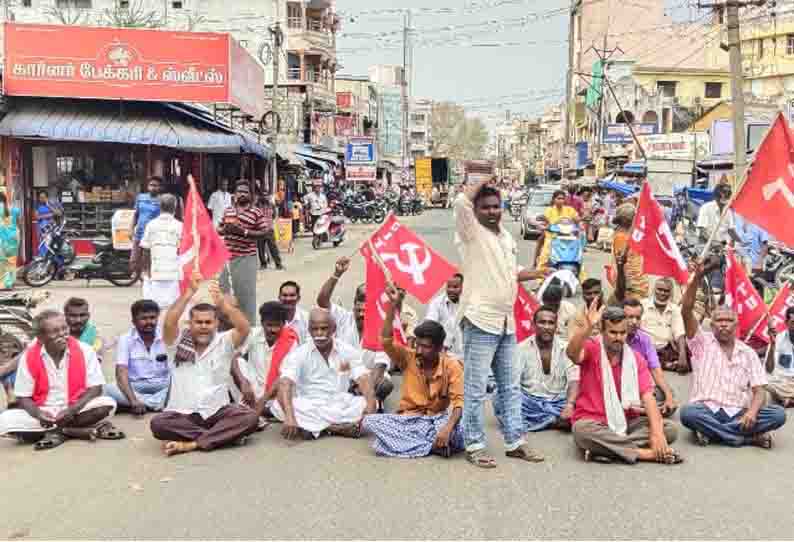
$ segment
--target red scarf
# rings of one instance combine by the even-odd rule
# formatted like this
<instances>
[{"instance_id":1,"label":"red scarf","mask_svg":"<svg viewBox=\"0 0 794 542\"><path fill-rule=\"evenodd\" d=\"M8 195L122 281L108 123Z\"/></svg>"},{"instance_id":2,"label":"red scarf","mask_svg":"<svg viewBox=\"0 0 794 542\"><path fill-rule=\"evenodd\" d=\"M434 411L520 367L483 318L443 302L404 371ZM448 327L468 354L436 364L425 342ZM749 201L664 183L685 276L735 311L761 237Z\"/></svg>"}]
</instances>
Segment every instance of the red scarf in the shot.
<instances>
[{"instance_id":1,"label":"red scarf","mask_svg":"<svg viewBox=\"0 0 794 542\"><path fill-rule=\"evenodd\" d=\"M79 343L75 338L69 337L67 343L69 362L67 380L68 404L72 405L81 397L86 390L86 367L85 358ZM34 382L34 387L32 399L37 406L45 405L49 392L49 385L48 376L42 356L42 345L41 341L35 341L26 355L26 359L28 370Z\"/></svg>"},{"instance_id":2,"label":"red scarf","mask_svg":"<svg viewBox=\"0 0 794 542\"><path fill-rule=\"evenodd\" d=\"M298 341L298 335L290 326L284 326L275 344L267 377L265 387L266 392L270 390L279 377L280 373L280 367L284 359Z\"/></svg>"}]
</instances>

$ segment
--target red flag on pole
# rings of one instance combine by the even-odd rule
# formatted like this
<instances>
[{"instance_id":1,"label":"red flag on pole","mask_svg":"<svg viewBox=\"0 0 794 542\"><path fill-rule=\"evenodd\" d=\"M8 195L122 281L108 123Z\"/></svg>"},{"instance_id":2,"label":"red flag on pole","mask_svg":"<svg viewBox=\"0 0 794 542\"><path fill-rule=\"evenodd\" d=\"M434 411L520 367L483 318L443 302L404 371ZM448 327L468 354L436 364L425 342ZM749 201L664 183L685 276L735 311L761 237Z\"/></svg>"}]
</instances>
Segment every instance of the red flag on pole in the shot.
<instances>
[{"instance_id":1,"label":"red flag on pole","mask_svg":"<svg viewBox=\"0 0 794 542\"><path fill-rule=\"evenodd\" d=\"M761 320L766 317L766 306L762 298L755 289L747 276L743 267L736 260L733 249L728 249L726 258L727 266L725 277L725 290L726 304L736 312L738 320L737 335L740 339L746 339Z\"/></svg>"},{"instance_id":2,"label":"red flag on pole","mask_svg":"<svg viewBox=\"0 0 794 542\"><path fill-rule=\"evenodd\" d=\"M364 320L364 327L362 341L363 348L373 351L382 351L381 334L389 303L389 299L385 292L387 284L386 276L381 265L372 255L369 247L365 245L360 249L366 264L366 294ZM399 316L394 321L394 340L403 345L407 344Z\"/></svg>"},{"instance_id":3,"label":"red flag on pole","mask_svg":"<svg viewBox=\"0 0 794 542\"><path fill-rule=\"evenodd\" d=\"M528 293L519 283L517 297L514 306L514 315L516 327L516 342L520 343L535 334L534 321L534 315L540 306L539 302L534 295Z\"/></svg>"},{"instance_id":4,"label":"red flag on pole","mask_svg":"<svg viewBox=\"0 0 794 542\"><path fill-rule=\"evenodd\" d=\"M756 331L755 335L768 344L771 341L768 333L768 327L770 320L778 334L782 333L786 331L786 321L785 314L789 307L794 307L794 293L792 290L791 285L787 283L779 290L770 307L768 315Z\"/></svg>"},{"instance_id":5,"label":"red flag on pole","mask_svg":"<svg viewBox=\"0 0 794 542\"><path fill-rule=\"evenodd\" d=\"M765 230L771 235L788 245L794 245L794 230L783 217L789 216L794 208L794 137L781 112L767 133L756 152L754 161L744 183L733 201L732 208L750 222Z\"/></svg>"},{"instance_id":6,"label":"red flag on pole","mask_svg":"<svg viewBox=\"0 0 794 542\"><path fill-rule=\"evenodd\" d=\"M183 276L179 287L183 293L188 287L194 269L198 269L204 279L208 279L220 272L224 265L230 260L231 256L223 241L214 228L211 220L199 194L192 176L188 176L189 190L186 202L181 242L178 253Z\"/></svg>"},{"instance_id":7,"label":"red flag on pole","mask_svg":"<svg viewBox=\"0 0 794 542\"><path fill-rule=\"evenodd\" d=\"M674 278L679 284L686 284L688 280L687 266L678 248L660 205L653 197L647 181L642 187L632 233L629 244L632 250L643 256L643 273Z\"/></svg>"},{"instance_id":8,"label":"red flag on pole","mask_svg":"<svg viewBox=\"0 0 794 542\"><path fill-rule=\"evenodd\" d=\"M437 253L410 229L398 222L394 215L390 215L385 222L370 239L371 244L379 258L388 270L395 285L415 297L422 303L429 303L433 297L458 270Z\"/></svg>"}]
</instances>

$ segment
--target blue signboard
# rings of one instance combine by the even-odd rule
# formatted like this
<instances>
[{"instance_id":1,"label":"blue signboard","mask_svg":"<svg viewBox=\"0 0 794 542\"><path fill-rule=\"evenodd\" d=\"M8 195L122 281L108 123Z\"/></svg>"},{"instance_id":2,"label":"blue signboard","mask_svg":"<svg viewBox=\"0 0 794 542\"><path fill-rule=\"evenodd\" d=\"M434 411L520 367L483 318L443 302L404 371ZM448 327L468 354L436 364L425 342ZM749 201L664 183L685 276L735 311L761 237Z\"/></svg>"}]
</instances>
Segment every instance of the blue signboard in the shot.
<instances>
[{"instance_id":1,"label":"blue signboard","mask_svg":"<svg viewBox=\"0 0 794 542\"><path fill-rule=\"evenodd\" d=\"M588 141L576 142L576 169L583 169L587 166L588 162Z\"/></svg>"},{"instance_id":2,"label":"blue signboard","mask_svg":"<svg viewBox=\"0 0 794 542\"><path fill-rule=\"evenodd\" d=\"M349 164L368 164L376 161L374 143L374 138L351 137L347 145L345 155L345 162Z\"/></svg>"},{"instance_id":3,"label":"blue signboard","mask_svg":"<svg viewBox=\"0 0 794 542\"><path fill-rule=\"evenodd\" d=\"M622 124L608 124L604 126L602 142L606 144L630 144L634 142L628 125ZM641 123L633 125L634 131L637 136L658 134L658 125L655 123Z\"/></svg>"}]
</instances>

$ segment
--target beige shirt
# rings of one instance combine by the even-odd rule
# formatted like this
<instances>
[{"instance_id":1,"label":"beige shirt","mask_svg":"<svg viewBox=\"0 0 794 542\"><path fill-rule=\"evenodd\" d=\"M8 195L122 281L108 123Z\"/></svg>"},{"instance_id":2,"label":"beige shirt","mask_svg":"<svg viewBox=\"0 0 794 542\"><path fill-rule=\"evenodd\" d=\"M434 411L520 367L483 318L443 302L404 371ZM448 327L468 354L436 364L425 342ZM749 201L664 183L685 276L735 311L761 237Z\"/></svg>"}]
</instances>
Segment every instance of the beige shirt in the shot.
<instances>
[{"instance_id":1,"label":"beige shirt","mask_svg":"<svg viewBox=\"0 0 794 542\"><path fill-rule=\"evenodd\" d=\"M498 235L480 224L474 213L473 202L462 192L455 200L454 207L458 245L461 255L463 276L472 278L463 290L457 316L458 323L465 318L484 331L495 334L515 333L513 309L517 294L518 281L517 246L511 234L502 226Z\"/></svg>"},{"instance_id":2,"label":"beige shirt","mask_svg":"<svg viewBox=\"0 0 794 542\"><path fill-rule=\"evenodd\" d=\"M642 301L643 309L643 313L641 327L651 338L656 349L659 350L683 336L685 332L683 320L680 307L669 301L664 310L660 312L652 299L649 298Z\"/></svg>"},{"instance_id":3,"label":"beige shirt","mask_svg":"<svg viewBox=\"0 0 794 542\"><path fill-rule=\"evenodd\" d=\"M577 312L577 308L574 304L566 300L562 300L557 315L558 316L557 323L557 335L560 339L567 340L569 336L569 325L571 320L573 319Z\"/></svg>"}]
</instances>

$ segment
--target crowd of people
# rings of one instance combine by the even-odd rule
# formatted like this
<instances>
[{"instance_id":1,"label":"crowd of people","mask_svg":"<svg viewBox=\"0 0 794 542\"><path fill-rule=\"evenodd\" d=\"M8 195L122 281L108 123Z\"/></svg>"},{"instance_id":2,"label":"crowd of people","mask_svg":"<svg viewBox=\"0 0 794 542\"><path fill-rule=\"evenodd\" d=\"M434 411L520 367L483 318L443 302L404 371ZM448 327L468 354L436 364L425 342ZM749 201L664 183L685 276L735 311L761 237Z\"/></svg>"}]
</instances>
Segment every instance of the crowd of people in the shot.
<instances>
[{"instance_id":1,"label":"crowd of people","mask_svg":"<svg viewBox=\"0 0 794 542\"><path fill-rule=\"evenodd\" d=\"M139 209L149 220L136 233L149 294L130 306L131 326L117 341L114 384L105 382L99 356L102 349L86 300L70 299L62 311L45 310L35 316L35 340L10 364L0 365L3 384L13 383L12 407L0 414L0 433L43 450L57 447L70 439L119 439L125 436L111 421L117 411L139 416L151 411L150 430L168 456L242 443L255 432L279 421L283 438L312 440L325 436L370 438L376 455L394 457L450 456L461 452L476 468L495 468L497 464L486 443L484 404L491 400L503 436L505 457L533 463L545 460L543 454L529 445L532 432L548 430L571 434L585 461L678 464L685 459L672 445L680 432L673 414L701 445L717 443L773 448L773 432L786 422L785 408L794 405L793 345L794 307L786 312L788 331L775 337L764 359L736 336L737 316L727 305L712 310L708 328L694 312L702 277L716 271L709 262L692 262L692 278L676 305L672 280L662 277L649 284L622 237L634 214L625 203L615 209L613 249L617 277L612 292L596 277L581 282L583 305L579 308L565 298L565 285L552 281L543 291L533 316L534 334L517 345L514 306L520 283L548 277L541 258L535 270L519 266L517 244L502 222L503 195L487 181L468 184L454 199L455 244L460 254L460 269L430 304L422 322L404 301L405 293L389 284L381 333L382 351L364 347L367 288L360 284L347 307L332 301L336 287L352 266L349 258L339 258L311 308L302 304L301 285L290 279L279 286L276 299L257 305L256 270L257 244L267 233L267 217L253 204L248 184L240 183L216 225L233 257L219 281L209 281L210 303L194 300L204 278L195 272L186 291L178 290L177 249L182 226L174 215L179 201L150 185L148 204L157 199L157 213ZM579 194L557 194L547 217L587 217L587 201L577 201ZM688 401L676 398L664 371L690 375ZM399 395L395 412L387 412L387 398ZM405 343L394 334L397 320L402 327Z\"/></svg>"}]
</instances>

